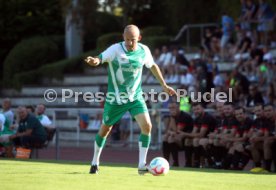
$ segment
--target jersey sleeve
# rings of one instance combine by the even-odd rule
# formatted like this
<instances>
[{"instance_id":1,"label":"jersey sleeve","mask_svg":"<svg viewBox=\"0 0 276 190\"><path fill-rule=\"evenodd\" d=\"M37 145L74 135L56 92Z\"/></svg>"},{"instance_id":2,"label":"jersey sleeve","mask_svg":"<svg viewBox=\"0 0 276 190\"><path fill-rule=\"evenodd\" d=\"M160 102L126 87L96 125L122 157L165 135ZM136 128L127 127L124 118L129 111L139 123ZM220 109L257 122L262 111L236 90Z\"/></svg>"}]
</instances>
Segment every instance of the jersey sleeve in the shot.
<instances>
[{"instance_id":1,"label":"jersey sleeve","mask_svg":"<svg viewBox=\"0 0 276 190\"><path fill-rule=\"evenodd\" d=\"M113 61L116 55L116 51L118 47L118 44L115 44L111 46L104 51L99 55L100 60L101 58L101 63L108 62L109 62Z\"/></svg>"},{"instance_id":2,"label":"jersey sleeve","mask_svg":"<svg viewBox=\"0 0 276 190\"><path fill-rule=\"evenodd\" d=\"M151 68L153 66L154 62L152 55L149 48L147 46L143 45L143 47L145 51L145 62L144 62L146 67L149 68Z\"/></svg>"},{"instance_id":3,"label":"jersey sleeve","mask_svg":"<svg viewBox=\"0 0 276 190\"><path fill-rule=\"evenodd\" d=\"M0 114L0 131L3 131L4 130L4 126L5 120L6 120L4 115L2 114Z\"/></svg>"},{"instance_id":4,"label":"jersey sleeve","mask_svg":"<svg viewBox=\"0 0 276 190\"><path fill-rule=\"evenodd\" d=\"M49 120L48 116L44 115L41 121L40 121L42 125L47 127L51 125L52 125L52 123L50 119Z\"/></svg>"}]
</instances>

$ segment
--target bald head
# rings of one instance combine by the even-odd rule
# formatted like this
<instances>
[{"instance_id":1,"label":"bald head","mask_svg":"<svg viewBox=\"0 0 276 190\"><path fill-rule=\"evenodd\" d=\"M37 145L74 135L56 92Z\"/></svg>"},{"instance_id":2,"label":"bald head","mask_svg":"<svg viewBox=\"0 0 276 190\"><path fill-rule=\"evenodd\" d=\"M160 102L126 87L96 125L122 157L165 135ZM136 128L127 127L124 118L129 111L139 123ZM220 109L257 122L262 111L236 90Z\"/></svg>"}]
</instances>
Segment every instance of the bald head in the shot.
<instances>
[{"instance_id":1,"label":"bald head","mask_svg":"<svg viewBox=\"0 0 276 190\"><path fill-rule=\"evenodd\" d=\"M124 30L124 34L127 33L133 33L138 34L138 37L140 35L140 31L138 27L135 25L127 25Z\"/></svg>"},{"instance_id":2,"label":"bald head","mask_svg":"<svg viewBox=\"0 0 276 190\"><path fill-rule=\"evenodd\" d=\"M137 44L141 39L140 31L138 27L134 25L127 25L124 30L123 36L125 43L125 45L128 51L135 51L137 47Z\"/></svg>"}]
</instances>

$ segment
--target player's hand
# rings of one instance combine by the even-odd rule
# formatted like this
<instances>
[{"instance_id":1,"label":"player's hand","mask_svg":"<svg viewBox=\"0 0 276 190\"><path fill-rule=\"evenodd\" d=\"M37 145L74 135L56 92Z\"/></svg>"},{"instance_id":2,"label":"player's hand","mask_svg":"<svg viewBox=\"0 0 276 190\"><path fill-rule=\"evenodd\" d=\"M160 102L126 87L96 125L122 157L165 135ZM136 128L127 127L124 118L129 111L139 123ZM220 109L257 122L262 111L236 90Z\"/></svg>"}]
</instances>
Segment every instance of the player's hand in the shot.
<instances>
[{"instance_id":1,"label":"player's hand","mask_svg":"<svg viewBox=\"0 0 276 190\"><path fill-rule=\"evenodd\" d=\"M176 91L171 87L167 85L164 85L163 88L163 90L171 96L174 95L176 95Z\"/></svg>"},{"instance_id":2,"label":"player's hand","mask_svg":"<svg viewBox=\"0 0 276 190\"><path fill-rule=\"evenodd\" d=\"M96 58L89 56L84 60L84 61L91 66L96 66L100 64L100 59L96 57Z\"/></svg>"}]
</instances>

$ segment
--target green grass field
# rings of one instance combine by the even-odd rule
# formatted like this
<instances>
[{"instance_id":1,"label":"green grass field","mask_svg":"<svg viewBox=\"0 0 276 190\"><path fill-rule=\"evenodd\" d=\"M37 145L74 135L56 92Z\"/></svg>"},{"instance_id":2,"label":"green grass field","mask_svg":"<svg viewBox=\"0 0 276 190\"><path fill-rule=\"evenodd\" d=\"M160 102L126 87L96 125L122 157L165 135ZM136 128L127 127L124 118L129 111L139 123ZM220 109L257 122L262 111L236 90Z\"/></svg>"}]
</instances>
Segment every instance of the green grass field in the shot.
<instances>
[{"instance_id":1,"label":"green grass field","mask_svg":"<svg viewBox=\"0 0 276 190\"><path fill-rule=\"evenodd\" d=\"M189 169L183 168L173 169L165 176L153 176L149 174L142 176L138 176L136 167L132 165L105 164L101 166L99 175L92 175L88 174L89 167L89 163L60 161L40 161L28 160L24 161L20 160L0 160L0 189L5 190L44 190L48 189L55 190L79 190L83 189L98 190L102 190L106 189L111 190L129 190L133 189L142 190L152 189L159 190L163 189L168 190L173 189L182 190L209 190L231 190L276 190L276 175L268 174L254 174L243 172L236 172L205 169Z\"/></svg>"}]
</instances>

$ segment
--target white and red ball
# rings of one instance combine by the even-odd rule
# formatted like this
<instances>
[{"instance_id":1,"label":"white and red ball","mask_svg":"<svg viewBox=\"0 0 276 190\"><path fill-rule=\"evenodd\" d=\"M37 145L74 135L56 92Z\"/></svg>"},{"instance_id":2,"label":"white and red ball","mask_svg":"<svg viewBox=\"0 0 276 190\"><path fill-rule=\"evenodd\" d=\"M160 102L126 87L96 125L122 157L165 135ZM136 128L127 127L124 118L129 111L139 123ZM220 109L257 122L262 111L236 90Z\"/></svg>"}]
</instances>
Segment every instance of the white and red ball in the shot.
<instances>
[{"instance_id":1,"label":"white and red ball","mask_svg":"<svg viewBox=\"0 0 276 190\"><path fill-rule=\"evenodd\" d=\"M167 160L161 157L157 157L153 159L150 163L149 168L151 174L152 172L152 175L156 176L165 175L169 172L169 168L170 168L169 164Z\"/></svg>"}]
</instances>

